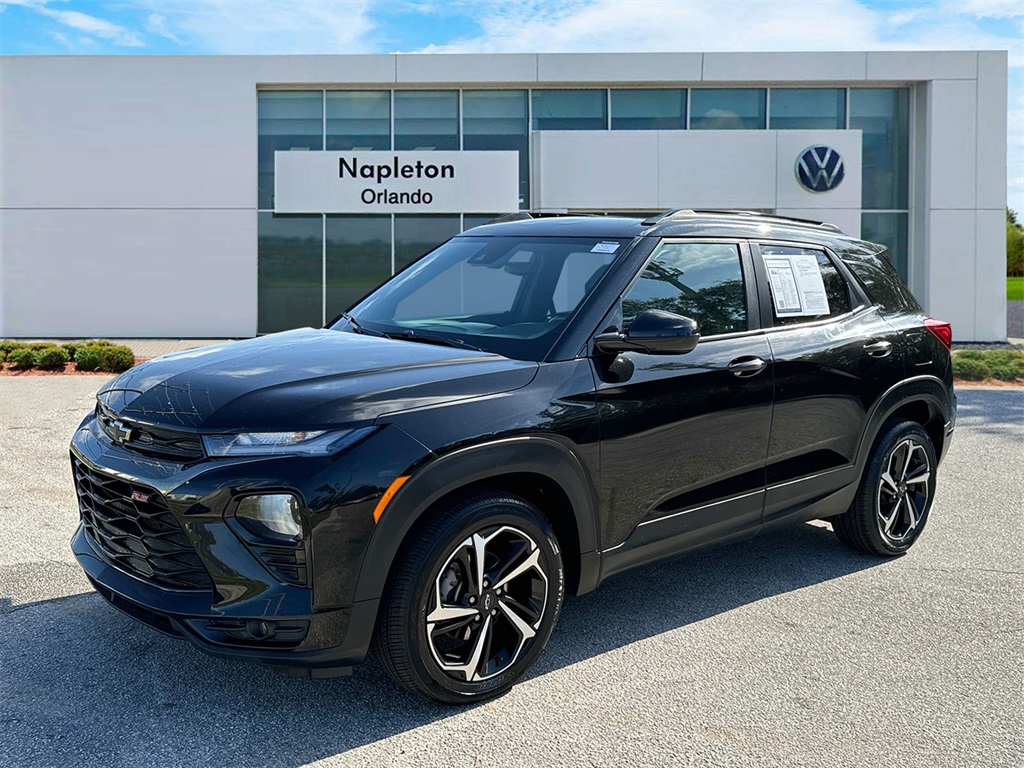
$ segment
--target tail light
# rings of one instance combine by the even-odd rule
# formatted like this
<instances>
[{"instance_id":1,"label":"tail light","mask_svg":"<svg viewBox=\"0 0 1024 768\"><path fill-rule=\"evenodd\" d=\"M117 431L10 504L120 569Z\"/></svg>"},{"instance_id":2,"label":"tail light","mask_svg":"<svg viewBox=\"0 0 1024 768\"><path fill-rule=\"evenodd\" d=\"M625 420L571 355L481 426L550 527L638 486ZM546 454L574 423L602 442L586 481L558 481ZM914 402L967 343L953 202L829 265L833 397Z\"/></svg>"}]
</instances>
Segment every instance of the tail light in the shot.
<instances>
[{"instance_id":1,"label":"tail light","mask_svg":"<svg viewBox=\"0 0 1024 768\"><path fill-rule=\"evenodd\" d=\"M951 350L952 338L952 329L950 323L929 318L924 321L925 328L940 341L947 350Z\"/></svg>"}]
</instances>

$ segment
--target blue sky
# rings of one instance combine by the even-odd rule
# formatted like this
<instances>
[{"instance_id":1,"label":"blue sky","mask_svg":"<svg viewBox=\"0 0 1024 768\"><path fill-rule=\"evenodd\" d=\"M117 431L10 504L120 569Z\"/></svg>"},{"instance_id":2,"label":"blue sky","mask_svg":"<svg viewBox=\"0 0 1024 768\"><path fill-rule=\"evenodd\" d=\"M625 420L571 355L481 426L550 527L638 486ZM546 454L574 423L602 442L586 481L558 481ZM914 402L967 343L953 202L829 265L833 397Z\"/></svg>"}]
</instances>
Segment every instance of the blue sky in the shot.
<instances>
[{"instance_id":1,"label":"blue sky","mask_svg":"<svg viewBox=\"0 0 1024 768\"><path fill-rule=\"evenodd\" d=\"M720 51L932 49L1001 49L1010 51L1008 202L1024 213L1024 0L619 0L267 0L0 0L0 52L7 54L163 54L442 52Z\"/></svg>"}]
</instances>

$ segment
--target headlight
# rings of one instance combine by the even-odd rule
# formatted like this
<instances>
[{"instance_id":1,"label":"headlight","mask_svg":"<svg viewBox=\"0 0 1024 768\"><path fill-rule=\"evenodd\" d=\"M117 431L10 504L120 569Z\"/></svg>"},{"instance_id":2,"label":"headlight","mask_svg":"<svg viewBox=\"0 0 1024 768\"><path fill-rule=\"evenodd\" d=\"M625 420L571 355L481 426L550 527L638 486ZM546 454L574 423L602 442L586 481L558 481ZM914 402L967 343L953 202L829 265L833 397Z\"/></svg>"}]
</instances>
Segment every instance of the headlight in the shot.
<instances>
[{"instance_id":1,"label":"headlight","mask_svg":"<svg viewBox=\"0 0 1024 768\"><path fill-rule=\"evenodd\" d=\"M278 539L293 543L298 542L302 536L298 501L292 494L270 494L247 496L242 498L235 513L236 519L251 533L262 538Z\"/></svg>"},{"instance_id":2,"label":"headlight","mask_svg":"<svg viewBox=\"0 0 1024 768\"><path fill-rule=\"evenodd\" d=\"M229 435L204 435L202 439L207 455L214 457L295 455L310 456L325 456L337 453L349 447L373 431L373 427L352 430L332 431L301 431L289 432L245 433Z\"/></svg>"}]
</instances>

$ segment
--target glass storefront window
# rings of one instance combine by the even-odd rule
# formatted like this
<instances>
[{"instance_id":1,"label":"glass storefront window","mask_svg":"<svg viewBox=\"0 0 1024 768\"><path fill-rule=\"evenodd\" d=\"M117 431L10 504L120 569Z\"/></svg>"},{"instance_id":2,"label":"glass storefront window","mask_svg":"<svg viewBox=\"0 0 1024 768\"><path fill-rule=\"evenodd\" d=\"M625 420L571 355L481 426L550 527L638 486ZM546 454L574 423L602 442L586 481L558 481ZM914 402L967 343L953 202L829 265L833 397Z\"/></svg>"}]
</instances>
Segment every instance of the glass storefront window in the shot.
<instances>
[{"instance_id":1,"label":"glass storefront window","mask_svg":"<svg viewBox=\"0 0 1024 768\"><path fill-rule=\"evenodd\" d=\"M686 128L686 89L611 89L611 130L674 130Z\"/></svg>"},{"instance_id":2,"label":"glass storefront window","mask_svg":"<svg viewBox=\"0 0 1024 768\"><path fill-rule=\"evenodd\" d=\"M533 130L607 130L607 91L603 89L578 89L576 90L532 90Z\"/></svg>"},{"instance_id":3,"label":"glass storefront window","mask_svg":"<svg viewBox=\"0 0 1024 768\"><path fill-rule=\"evenodd\" d=\"M391 274L391 215L329 215L326 219L325 263L326 273L326 317L328 321L349 308L377 286L387 280Z\"/></svg>"},{"instance_id":4,"label":"glass storefront window","mask_svg":"<svg viewBox=\"0 0 1024 768\"><path fill-rule=\"evenodd\" d=\"M908 258L908 214L904 212L863 212L861 220L861 238L868 241L888 246L891 262L905 282L909 281Z\"/></svg>"},{"instance_id":5,"label":"glass storefront window","mask_svg":"<svg viewBox=\"0 0 1024 768\"><path fill-rule=\"evenodd\" d=\"M457 91L395 91L394 96L395 126L394 146L396 150L456 150L460 149L459 132L459 95Z\"/></svg>"},{"instance_id":6,"label":"glass storefront window","mask_svg":"<svg viewBox=\"0 0 1024 768\"><path fill-rule=\"evenodd\" d=\"M389 91L327 91L325 100L326 116L326 150L351 150L368 151L391 150L391 97Z\"/></svg>"},{"instance_id":7,"label":"glass storefront window","mask_svg":"<svg viewBox=\"0 0 1024 768\"><path fill-rule=\"evenodd\" d=\"M322 279L322 217L318 215L291 216L262 212L258 214L258 333L268 333L308 326L320 328L323 324Z\"/></svg>"},{"instance_id":8,"label":"glass storefront window","mask_svg":"<svg viewBox=\"0 0 1024 768\"><path fill-rule=\"evenodd\" d=\"M773 88L771 92L770 105L770 129L846 129L846 90L841 88Z\"/></svg>"},{"instance_id":9,"label":"glass storefront window","mask_svg":"<svg viewBox=\"0 0 1024 768\"><path fill-rule=\"evenodd\" d=\"M866 209L904 209L908 208L909 168L909 91L905 88L857 88L850 91L850 128L863 130L862 183L862 207Z\"/></svg>"},{"instance_id":10,"label":"glass storefront window","mask_svg":"<svg viewBox=\"0 0 1024 768\"><path fill-rule=\"evenodd\" d=\"M400 271L413 262L442 243L460 233L460 215L410 215L395 215L394 230L395 272Z\"/></svg>"},{"instance_id":11,"label":"glass storefront window","mask_svg":"<svg viewBox=\"0 0 1024 768\"><path fill-rule=\"evenodd\" d=\"M766 124L766 90L754 88L737 88L733 89L692 89L690 97L691 103L690 129L764 129Z\"/></svg>"},{"instance_id":12,"label":"glass storefront window","mask_svg":"<svg viewBox=\"0 0 1024 768\"><path fill-rule=\"evenodd\" d=\"M484 151L511 150L519 152L519 207L524 208L529 207L529 137L527 92L523 90L480 90L482 91L463 91L463 149L468 150L480 150Z\"/></svg>"},{"instance_id":13,"label":"glass storefront window","mask_svg":"<svg viewBox=\"0 0 1024 768\"><path fill-rule=\"evenodd\" d=\"M259 91L258 96L258 208L263 209L273 209L274 171L274 152L283 150L314 151L323 149L322 112L323 96L321 91Z\"/></svg>"}]
</instances>

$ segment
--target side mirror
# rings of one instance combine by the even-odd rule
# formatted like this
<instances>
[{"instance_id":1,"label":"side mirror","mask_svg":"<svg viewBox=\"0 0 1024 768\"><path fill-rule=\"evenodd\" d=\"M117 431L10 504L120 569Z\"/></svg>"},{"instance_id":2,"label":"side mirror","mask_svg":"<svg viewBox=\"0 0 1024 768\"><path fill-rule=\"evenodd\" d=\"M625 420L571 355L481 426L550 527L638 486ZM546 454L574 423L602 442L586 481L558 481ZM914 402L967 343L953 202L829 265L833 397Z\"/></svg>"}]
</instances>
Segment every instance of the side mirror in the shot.
<instances>
[{"instance_id":1,"label":"side mirror","mask_svg":"<svg viewBox=\"0 0 1024 768\"><path fill-rule=\"evenodd\" d=\"M645 310L636 316L631 324L627 333L612 332L599 334L595 339L595 348L599 353L614 354L625 351L634 351L647 354L684 354L693 350L699 341L698 323L690 318L661 310Z\"/></svg>"}]
</instances>

